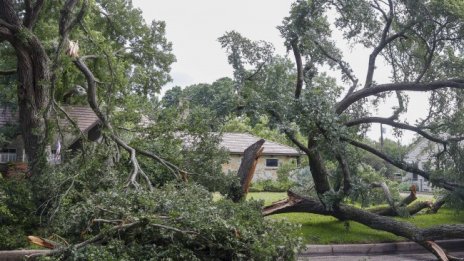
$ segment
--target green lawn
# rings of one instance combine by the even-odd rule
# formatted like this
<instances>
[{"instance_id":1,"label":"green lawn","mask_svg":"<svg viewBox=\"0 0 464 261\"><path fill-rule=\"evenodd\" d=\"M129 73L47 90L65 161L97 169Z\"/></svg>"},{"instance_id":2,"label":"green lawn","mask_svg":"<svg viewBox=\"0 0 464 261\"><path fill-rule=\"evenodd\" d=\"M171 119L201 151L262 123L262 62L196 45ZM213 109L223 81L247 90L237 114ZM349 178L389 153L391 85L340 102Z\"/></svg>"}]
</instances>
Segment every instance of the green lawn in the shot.
<instances>
[{"instance_id":1,"label":"green lawn","mask_svg":"<svg viewBox=\"0 0 464 261\"><path fill-rule=\"evenodd\" d=\"M331 217L314 214L298 213L289 213L287 214L280 214L268 217L274 219L285 219L293 223L301 224L301 228L294 232L303 238L305 243L318 244L341 243L365 243L380 242L403 241L405 239L386 232L377 231L355 222L350 222L349 230L345 227L345 223ZM410 218L397 218L409 221L420 227L427 227L446 223L450 224L457 223L464 223L464 215L460 215L453 210L443 208L436 214L418 214ZM286 193L275 193L264 192L260 193L249 193L248 198L258 200L264 200L266 205L278 200L286 198Z\"/></svg>"}]
</instances>

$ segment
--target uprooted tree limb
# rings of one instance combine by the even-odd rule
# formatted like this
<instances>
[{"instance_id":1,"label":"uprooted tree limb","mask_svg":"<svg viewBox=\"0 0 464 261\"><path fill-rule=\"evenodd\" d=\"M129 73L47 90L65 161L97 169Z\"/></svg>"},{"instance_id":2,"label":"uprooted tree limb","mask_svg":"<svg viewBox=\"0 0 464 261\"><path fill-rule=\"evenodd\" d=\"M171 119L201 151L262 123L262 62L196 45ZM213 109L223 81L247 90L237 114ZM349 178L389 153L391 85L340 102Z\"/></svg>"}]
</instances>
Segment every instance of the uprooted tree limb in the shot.
<instances>
[{"instance_id":1,"label":"uprooted tree limb","mask_svg":"<svg viewBox=\"0 0 464 261\"><path fill-rule=\"evenodd\" d=\"M389 204L389 206L383 207L378 207L369 209L370 212L380 215L385 216L392 216L413 215L426 208L431 208L433 203L429 201L425 201L413 202L417 199L416 194L416 186L412 185L410 188L410 194L406 197L401 200L398 204L394 202L393 198L388 187L384 181L379 183L372 183L371 186L373 188L382 188L382 189Z\"/></svg>"},{"instance_id":2,"label":"uprooted tree limb","mask_svg":"<svg viewBox=\"0 0 464 261\"><path fill-rule=\"evenodd\" d=\"M437 213L440 208L446 203L450 195L451 194L447 193L439 197L433 204L430 208L428 212L429 213Z\"/></svg>"},{"instance_id":3,"label":"uprooted tree limb","mask_svg":"<svg viewBox=\"0 0 464 261\"><path fill-rule=\"evenodd\" d=\"M459 224L453 225L441 225L428 228L419 228L412 224L376 214L369 211L357 208L353 206L343 204L339 204L337 208L329 211L319 200L303 197L294 193L289 191L287 199L275 202L269 206L265 207L262 212L264 216L274 215L281 213L298 212L311 213L315 214L333 216L341 220L351 220L365 225L371 228L386 231L413 241L419 244L436 255L441 251L444 252L439 246L432 241L436 240L454 238L464 238L464 225ZM440 254L440 258L444 257Z\"/></svg>"}]
</instances>

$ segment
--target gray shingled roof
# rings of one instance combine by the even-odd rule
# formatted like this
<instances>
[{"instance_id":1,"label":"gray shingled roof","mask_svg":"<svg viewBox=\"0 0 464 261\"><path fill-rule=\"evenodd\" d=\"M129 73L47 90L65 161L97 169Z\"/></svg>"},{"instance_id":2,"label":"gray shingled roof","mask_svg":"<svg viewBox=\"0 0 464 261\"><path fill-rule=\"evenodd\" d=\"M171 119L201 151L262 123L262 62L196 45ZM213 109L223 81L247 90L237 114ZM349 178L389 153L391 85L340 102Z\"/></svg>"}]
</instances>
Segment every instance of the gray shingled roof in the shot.
<instances>
[{"instance_id":1,"label":"gray shingled roof","mask_svg":"<svg viewBox=\"0 0 464 261\"><path fill-rule=\"evenodd\" d=\"M224 133L221 142L221 146L228 150L232 154L241 154L251 145L261 139L250 134L244 133ZM277 155L296 156L300 156L301 154L299 151L291 147L270 141L266 141L263 146L264 146L263 155Z\"/></svg>"},{"instance_id":2,"label":"gray shingled roof","mask_svg":"<svg viewBox=\"0 0 464 261\"><path fill-rule=\"evenodd\" d=\"M88 131L88 130L96 125L99 121L98 118L90 107L80 106L65 106L64 109L68 114L70 118L76 121L80 130L84 132ZM15 124L18 120L18 112L7 107L0 107L0 127L2 127L9 123ZM70 126L69 121L65 120L64 117L59 117L62 118L59 123L63 123L64 126Z\"/></svg>"},{"instance_id":3,"label":"gray shingled roof","mask_svg":"<svg viewBox=\"0 0 464 261\"><path fill-rule=\"evenodd\" d=\"M80 106L65 106L64 109L73 120L75 120L78 126L81 131L85 132L89 130L96 125L99 121L98 117L96 115L90 107ZM69 124L69 123L66 119L65 122Z\"/></svg>"}]
</instances>

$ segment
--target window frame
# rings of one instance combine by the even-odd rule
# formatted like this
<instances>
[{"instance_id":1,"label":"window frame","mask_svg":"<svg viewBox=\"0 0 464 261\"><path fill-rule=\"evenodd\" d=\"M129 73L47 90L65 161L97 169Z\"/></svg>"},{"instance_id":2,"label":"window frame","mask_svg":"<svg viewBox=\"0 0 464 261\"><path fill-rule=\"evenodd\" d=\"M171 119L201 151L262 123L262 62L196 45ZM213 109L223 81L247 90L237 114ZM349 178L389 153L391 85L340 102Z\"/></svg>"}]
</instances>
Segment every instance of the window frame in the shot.
<instances>
[{"instance_id":1,"label":"window frame","mask_svg":"<svg viewBox=\"0 0 464 261\"><path fill-rule=\"evenodd\" d=\"M266 158L265 165L266 168L278 168L279 166L279 159L277 158ZM270 164L268 163L272 161L273 162L275 162L275 164Z\"/></svg>"}]
</instances>

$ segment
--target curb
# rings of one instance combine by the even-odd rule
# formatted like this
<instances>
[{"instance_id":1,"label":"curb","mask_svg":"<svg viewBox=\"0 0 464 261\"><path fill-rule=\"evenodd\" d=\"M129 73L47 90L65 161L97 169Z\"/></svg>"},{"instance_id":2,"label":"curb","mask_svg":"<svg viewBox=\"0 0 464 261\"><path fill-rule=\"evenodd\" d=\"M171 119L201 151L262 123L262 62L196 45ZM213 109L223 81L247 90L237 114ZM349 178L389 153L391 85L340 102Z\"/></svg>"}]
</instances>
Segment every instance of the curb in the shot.
<instances>
[{"instance_id":1,"label":"curb","mask_svg":"<svg viewBox=\"0 0 464 261\"><path fill-rule=\"evenodd\" d=\"M414 242L397 242L393 243L387 243L365 244L348 244L326 245L307 245L305 249L299 254L302 256L337 255L350 254L361 254L365 255L374 254L396 253L427 252L423 247ZM435 242L447 250L464 250L464 239L451 240L439 240Z\"/></svg>"}]
</instances>

